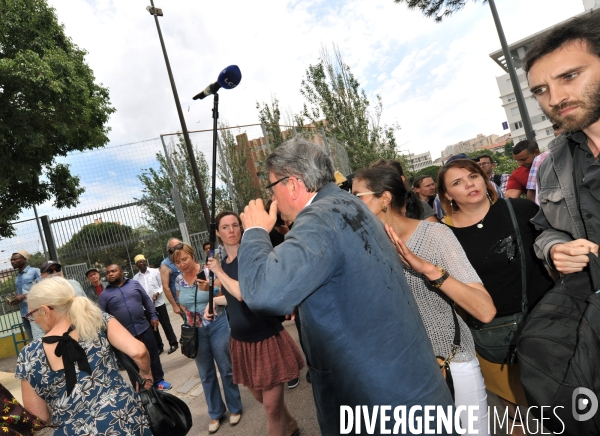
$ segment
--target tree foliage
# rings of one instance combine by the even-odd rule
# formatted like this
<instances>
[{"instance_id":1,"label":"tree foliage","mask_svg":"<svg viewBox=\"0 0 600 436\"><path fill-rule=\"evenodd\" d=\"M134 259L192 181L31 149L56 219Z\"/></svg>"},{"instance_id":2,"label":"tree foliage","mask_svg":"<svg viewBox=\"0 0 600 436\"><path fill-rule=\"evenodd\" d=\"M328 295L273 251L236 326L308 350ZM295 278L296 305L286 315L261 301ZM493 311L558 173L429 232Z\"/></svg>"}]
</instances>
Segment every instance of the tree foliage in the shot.
<instances>
[{"instance_id":1,"label":"tree foliage","mask_svg":"<svg viewBox=\"0 0 600 436\"><path fill-rule=\"evenodd\" d=\"M138 241L134 234L132 227L115 222L99 222L85 225L77 232L73 234L67 243L57 249L59 256L63 265L82 263L106 266L113 263L123 266L129 265L133 258Z\"/></svg>"},{"instance_id":2,"label":"tree foliage","mask_svg":"<svg viewBox=\"0 0 600 436\"><path fill-rule=\"evenodd\" d=\"M318 127L323 127L340 140L345 143L352 168L356 170L367 166L379 158L393 159L397 158L395 128L380 124L383 105L381 97L377 94L375 107L372 109L365 92L344 61L338 48L333 46L333 58L324 47L322 49L320 59L316 65L310 65L302 82L301 93L307 101L301 114ZM325 123L321 122L323 118L327 119Z\"/></svg>"},{"instance_id":3,"label":"tree foliage","mask_svg":"<svg viewBox=\"0 0 600 436\"><path fill-rule=\"evenodd\" d=\"M434 17L436 22L441 22L443 19L460 10L464 7L468 0L394 0L395 3L403 3L407 5L409 9L420 9L423 14L427 17ZM488 0L482 0L484 3Z\"/></svg>"},{"instance_id":4,"label":"tree foliage","mask_svg":"<svg viewBox=\"0 0 600 436\"><path fill-rule=\"evenodd\" d=\"M226 124L221 124L221 134L223 157L226 167L222 165L218 165L220 180L229 180L233 191L233 196L240 212L251 200L261 197L261 190L254 184L254 179L248 168L248 151L242 146L238 144L233 134ZM257 162L260 167L262 162Z\"/></svg>"},{"instance_id":5,"label":"tree foliage","mask_svg":"<svg viewBox=\"0 0 600 436\"><path fill-rule=\"evenodd\" d=\"M16 219L21 210L54 198L54 206L58 208L75 206L83 189L79 185L79 178L70 173L68 165L58 164L55 158L77 150L86 150L104 146L108 141L108 118L114 110L110 105L108 89L96 84L93 73L84 60L86 52L73 43L65 34L63 26L59 24L54 9L48 6L45 0L0 0L0 97L0 157L3 167L0 178L0 236L13 236L14 230L9 221Z\"/></svg>"},{"instance_id":6,"label":"tree foliage","mask_svg":"<svg viewBox=\"0 0 600 436\"><path fill-rule=\"evenodd\" d=\"M441 168L442 167L433 165L424 168L415 173L413 180L417 177L421 176L422 175L427 175L433 178L434 181L437 181L437 177L438 173Z\"/></svg>"},{"instance_id":7,"label":"tree foliage","mask_svg":"<svg viewBox=\"0 0 600 436\"><path fill-rule=\"evenodd\" d=\"M510 140L506 142L504 146L504 155L507 157L512 157L512 153L514 148L514 141L512 140Z\"/></svg>"},{"instance_id":8,"label":"tree foliage","mask_svg":"<svg viewBox=\"0 0 600 436\"><path fill-rule=\"evenodd\" d=\"M259 121L264 125L272 149L276 148L284 142L284 139L280 128L281 112L279 106L279 101L274 95L271 100L271 106L264 102L262 103L257 102L256 105L259 115Z\"/></svg>"},{"instance_id":9,"label":"tree foliage","mask_svg":"<svg viewBox=\"0 0 600 436\"><path fill-rule=\"evenodd\" d=\"M156 158L159 164L158 169L151 168L142 170L142 174L137 176L144 186L142 190L144 205L147 213L149 226L155 230L165 229L165 223L177 223L175 208L172 196L172 190L173 186L169 172L169 167L166 157L161 153L157 153ZM208 225L205 221L184 140L181 135L177 141L172 140L169 146L173 176L176 183L189 234L208 230ZM194 151L202 185L205 191L205 195L210 205L211 199L211 181L208 164L198 147L194 146ZM216 187L216 201L217 209L230 206L229 196L226 189L222 187Z\"/></svg>"}]
</instances>

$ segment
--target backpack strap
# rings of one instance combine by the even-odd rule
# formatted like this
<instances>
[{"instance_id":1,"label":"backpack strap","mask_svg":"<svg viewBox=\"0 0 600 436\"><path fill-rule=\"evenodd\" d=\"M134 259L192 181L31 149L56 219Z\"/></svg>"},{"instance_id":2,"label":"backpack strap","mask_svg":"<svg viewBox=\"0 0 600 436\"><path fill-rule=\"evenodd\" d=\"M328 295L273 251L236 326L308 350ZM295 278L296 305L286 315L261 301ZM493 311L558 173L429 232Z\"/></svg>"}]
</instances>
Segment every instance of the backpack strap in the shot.
<instances>
[{"instance_id":1,"label":"backpack strap","mask_svg":"<svg viewBox=\"0 0 600 436\"><path fill-rule=\"evenodd\" d=\"M512 223L515 230L520 255L521 267L521 275L522 297L521 306L522 304L522 313L526 315L528 307L527 293L526 266L525 253L518 223L510 199L504 198L510 214Z\"/></svg>"}]
</instances>

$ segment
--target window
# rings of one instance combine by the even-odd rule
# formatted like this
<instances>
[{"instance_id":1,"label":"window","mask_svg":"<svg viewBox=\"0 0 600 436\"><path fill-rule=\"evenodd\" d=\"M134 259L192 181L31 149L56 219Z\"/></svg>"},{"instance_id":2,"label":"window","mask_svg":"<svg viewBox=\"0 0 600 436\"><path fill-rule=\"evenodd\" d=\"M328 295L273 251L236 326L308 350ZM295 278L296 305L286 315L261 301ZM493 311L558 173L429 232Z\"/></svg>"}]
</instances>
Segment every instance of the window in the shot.
<instances>
[{"instance_id":1,"label":"window","mask_svg":"<svg viewBox=\"0 0 600 436\"><path fill-rule=\"evenodd\" d=\"M526 140L528 138L525 136L520 136L518 140L519 142L522 141Z\"/></svg>"},{"instance_id":2,"label":"window","mask_svg":"<svg viewBox=\"0 0 600 436\"><path fill-rule=\"evenodd\" d=\"M545 131L547 136L552 136L554 134L554 130L552 129L546 129Z\"/></svg>"},{"instance_id":3,"label":"window","mask_svg":"<svg viewBox=\"0 0 600 436\"><path fill-rule=\"evenodd\" d=\"M519 108L517 107L513 107L515 108L511 108L511 115L514 116L518 116L519 114Z\"/></svg>"},{"instance_id":4,"label":"window","mask_svg":"<svg viewBox=\"0 0 600 436\"><path fill-rule=\"evenodd\" d=\"M522 128L523 128L522 120L517 122L513 124L515 130Z\"/></svg>"},{"instance_id":5,"label":"window","mask_svg":"<svg viewBox=\"0 0 600 436\"><path fill-rule=\"evenodd\" d=\"M546 115L542 115L542 121L544 121L548 119Z\"/></svg>"},{"instance_id":6,"label":"window","mask_svg":"<svg viewBox=\"0 0 600 436\"><path fill-rule=\"evenodd\" d=\"M512 94L508 96L507 101L508 103L516 101L516 98L514 94Z\"/></svg>"}]
</instances>

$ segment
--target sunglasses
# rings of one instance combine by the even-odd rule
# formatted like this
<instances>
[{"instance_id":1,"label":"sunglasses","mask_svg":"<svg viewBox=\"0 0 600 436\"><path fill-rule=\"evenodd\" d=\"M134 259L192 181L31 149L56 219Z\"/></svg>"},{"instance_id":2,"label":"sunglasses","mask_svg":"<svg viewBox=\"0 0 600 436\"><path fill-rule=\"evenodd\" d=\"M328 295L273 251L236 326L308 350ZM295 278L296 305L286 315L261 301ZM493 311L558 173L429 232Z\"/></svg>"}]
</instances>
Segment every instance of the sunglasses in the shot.
<instances>
[{"instance_id":1,"label":"sunglasses","mask_svg":"<svg viewBox=\"0 0 600 436\"><path fill-rule=\"evenodd\" d=\"M176 250L180 250L184 248L184 247L183 243L180 243L168 249L168 252L171 256Z\"/></svg>"},{"instance_id":2,"label":"sunglasses","mask_svg":"<svg viewBox=\"0 0 600 436\"><path fill-rule=\"evenodd\" d=\"M34 322L33 314L40 310L40 308L38 308L31 311L24 316L23 318L24 318L31 322ZM53 310L54 310L54 308L48 306L48 309Z\"/></svg>"},{"instance_id":3,"label":"sunglasses","mask_svg":"<svg viewBox=\"0 0 600 436\"><path fill-rule=\"evenodd\" d=\"M58 273L56 272L61 272L61 266L57 266L49 268L44 272L51 274Z\"/></svg>"}]
</instances>

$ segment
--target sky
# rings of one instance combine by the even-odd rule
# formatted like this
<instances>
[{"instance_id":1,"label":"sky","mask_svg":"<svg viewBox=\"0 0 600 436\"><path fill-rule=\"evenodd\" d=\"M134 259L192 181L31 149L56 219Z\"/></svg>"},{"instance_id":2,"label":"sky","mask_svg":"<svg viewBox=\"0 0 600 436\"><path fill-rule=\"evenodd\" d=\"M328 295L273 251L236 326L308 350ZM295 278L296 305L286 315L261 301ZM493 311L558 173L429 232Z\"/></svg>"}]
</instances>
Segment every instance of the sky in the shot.
<instances>
[{"instance_id":1,"label":"sky","mask_svg":"<svg viewBox=\"0 0 600 436\"><path fill-rule=\"evenodd\" d=\"M447 145L483 134L503 134L502 123L505 119L495 78L504 72L488 55L501 47L488 4L471 0L463 10L439 23L390 0L231 0L227 2L183 0L164 2L157 0L155 6L163 8L164 16L159 19L188 130L209 129L212 125L212 98L193 102L192 97L215 80L225 65L238 64L244 77L237 89L220 91L220 120L232 125L258 123L256 103L278 98L283 112L297 113L302 109L301 83L308 66L317 62L322 48L336 46L372 102L380 94L383 100L382 122L389 125L397 124L396 139L404 152L419 153L430 151L434 160ZM145 9L150 0L48 0L72 41L87 51L86 61L94 72L97 82L109 88L111 102L117 111L110 117L109 151L93 155L109 157L85 162L85 153L65 158L88 191L82 196L82 207L114 203L115 186L120 193L140 191L128 169L133 165L149 167L156 165L153 155L162 147L157 141L140 142L181 130L154 19ZM509 44L582 12L583 0L495 0ZM40 213L56 216L70 213L52 208L50 202L40 206ZM139 142L151 146L134 154L119 145ZM105 176L87 175L99 167L106 168ZM21 219L33 217L31 210L22 212Z\"/></svg>"}]
</instances>

